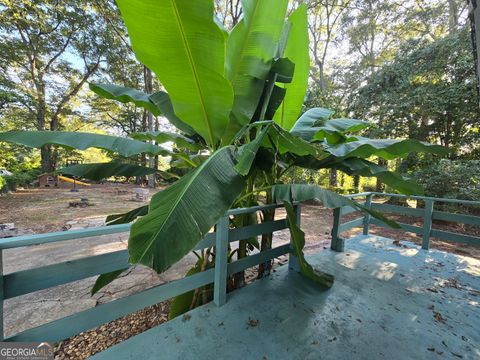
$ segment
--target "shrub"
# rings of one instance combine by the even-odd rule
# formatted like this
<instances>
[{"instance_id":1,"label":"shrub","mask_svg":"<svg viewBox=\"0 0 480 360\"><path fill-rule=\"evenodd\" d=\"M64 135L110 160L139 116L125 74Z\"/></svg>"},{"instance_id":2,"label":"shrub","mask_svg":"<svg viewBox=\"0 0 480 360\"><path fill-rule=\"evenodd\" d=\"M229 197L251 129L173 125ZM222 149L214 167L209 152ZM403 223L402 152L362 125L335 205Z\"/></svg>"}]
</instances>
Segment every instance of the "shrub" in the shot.
<instances>
[{"instance_id":1,"label":"shrub","mask_svg":"<svg viewBox=\"0 0 480 360\"><path fill-rule=\"evenodd\" d=\"M5 187L6 183L6 179L5 181L4 177L0 176L0 192L2 192L2 189Z\"/></svg>"},{"instance_id":2,"label":"shrub","mask_svg":"<svg viewBox=\"0 0 480 360\"><path fill-rule=\"evenodd\" d=\"M7 190L14 191L19 187L29 187L32 182L36 180L38 176L42 172L38 169L33 169L14 173L13 175L4 177L5 184Z\"/></svg>"},{"instance_id":3,"label":"shrub","mask_svg":"<svg viewBox=\"0 0 480 360\"><path fill-rule=\"evenodd\" d=\"M428 167L418 171L414 174L414 178L424 187L427 196L447 198L451 198L469 200L480 200L480 160L451 160L443 159Z\"/></svg>"}]
</instances>

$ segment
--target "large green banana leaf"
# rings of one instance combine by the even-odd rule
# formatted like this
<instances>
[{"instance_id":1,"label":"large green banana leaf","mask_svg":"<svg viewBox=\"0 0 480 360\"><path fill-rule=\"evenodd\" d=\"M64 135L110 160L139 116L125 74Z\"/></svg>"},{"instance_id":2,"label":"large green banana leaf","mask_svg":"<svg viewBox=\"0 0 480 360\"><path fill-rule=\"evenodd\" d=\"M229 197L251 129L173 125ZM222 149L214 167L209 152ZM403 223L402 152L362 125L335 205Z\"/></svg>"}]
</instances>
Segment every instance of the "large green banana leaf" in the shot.
<instances>
[{"instance_id":1,"label":"large green banana leaf","mask_svg":"<svg viewBox=\"0 0 480 360\"><path fill-rule=\"evenodd\" d=\"M127 212L128 213L116 214L115 214L107 216L106 221L105 221L107 225L113 225L129 223L131 222L140 216L145 216L148 212L148 205L145 205L140 207Z\"/></svg>"},{"instance_id":2,"label":"large green banana leaf","mask_svg":"<svg viewBox=\"0 0 480 360\"><path fill-rule=\"evenodd\" d=\"M90 133L76 132L46 131L12 131L8 132L0 133L0 142L8 142L35 148L40 148L45 145L50 144L56 145L71 149L85 150L92 147L102 149L116 153L122 156L127 157L144 153L155 155L169 156L170 152L162 147L136 140L114 136Z\"/></svg>"},{"instance_id":3,"label":"large green banana leaf","mask_svg":"<svg viewBox=\"0 0 480 360\"><path fill-rule=\"evenodd\" d=\"M289 0L242 0L243 19L235 27L230 34L227 42L226 73L233 86L235 94L233 108L234 120L232 125L235 129L229 132L233 134L246 124L250 122L259 102L271 66L271 62L276 53L284 25L284 21Z\"/></svg>"},{"instance_id":4,"label":"large green banana leaf","mask_svg":"<svg viewBox=\"0 0 480 360\"><path fill-rule=\"evenodd\" d=\"M114 85L112 84L98 84L90 83L90 89L98 95L107 99L112 99L124 103L132 102L137 106L147 109L155 116L161 115L165 117L175 126L181 131L189 135L195 134L195 132L190 126L183 122L175 115L170 98L167 93L161 91L151 94L147 94L141 91L132 88Z\"/></svg>"},{"instance_id":5,"label":"large green banana leaf","mask_svg":"<svg viewBox=\"0 0 480 360\"><path fill-rule=\"evenodd\" d=\"M259 130L259 132L254 139L250 142L244 145L239 147L236 156L237 160L237 164L235 168L240 174L244 176L248 174L253 163L257 153L271 125L272 124L267 124L263 129Z\"/></svg>"},{"instance_id":6,"label":"large green banana leaf","mask_svg":"<svg viewBox=\"0 0 480 360\"><path fill-rule=\"evenodd\" d=\"M207 160L209 156L202 154L195 154L191 155L186 153L173 153L172 158L171 167L181 169L188 169L195 168L199 166Z\"/></svg>"},{"instance_id":7,"label":"large green banana leaf","mask_svg":"<svg viewBox=\"0 0 480 360\"><path fill-rule=\"evenodd\" d=\"M135 222L132 226L128 246L131 263L141 263L150 267L159 272L164 271L192 250L195 246L227 211L245 187L245 182L236 170L232 147L224 147L213 154L200 166L166 189L157 193L152 197L148 214Z\"/></svg>"},{"instance_id":8,"label":"large green banana leaf","mask_svg":"<svg viewBox=\"0 0 480 360\"><path fill-rule=\"evenodd\" d=\"M89 86L91 90L103 98L110 99L118 101L122 103L127 103L132 102L137 106L149 110L153 115L157 116L161 114L160 110L155 104L150 101L150 95L139 90L128 87L119 86L111 84L91 83L90 82Z\"/></svg>"},{"instance_id":9,"label":"large green banana leaf","mask_svg":"<svg viewBox=\"0 0 480 360\"><path fill-rule=\"evenodd\" d=\"M139 132L130 134L130 138L131 137L137 140L146 141L154 141L160 144L168 142L173 142L177 147L185 149L192 151L198 151L206 147L201 144L197 143L193 140L183 135L177 133L158 131L154 131L152 132Z\"/></svg>"},{"instance_id":10,"label":"large green banana leaf","mask_svg":"<svg viewBox=\"0 0 480 360\"><path fill-rule=\"evenodd\" d=\"M346 140L346 133L353 133L358 132L372 125L372 124L362 120L346 118L340 118L336 119L332 119L318 124L318 130L314 136L314 140L320 140L327 139L327 142L332 143L336 143L342 140Z\"/></svg>"},{"instance_id":11,"label":"large green banana leaf","mask_svg":"<svg viewBox=\"0 0 480 360\"><path fill-rule=\"evenodd\" d=\"M295 72L291 84L280 84L288 90L280 107L275 114L274 119L280 126L287 130L291 129L300 114L307 90L310 67L309 48L307 9L305 4L301 4L290 16L288 21L291 25L285 51L283 56L289 58L295 65Z\"/></svg>"},{"instance_id":12,"label":"large green banana leaf","mask_svg":"<svg viewBox=\"0 0 480 360\"><path fill-rule=\"evenodd\" d=\"M275 123L273 123L269 130L268 137L266 137L263 143L264 146L278 150L280 154L284 154L288 152L294 154L301 156L304 155L310 155L321 158L327 155L314 145L308 142L299 137L293 135Z\"/></svg>"},{"instance_id":13,"label":"large green banana leaf","mask_svg":"<svg viewBox=\"0 0 480 360\"><path fill-rule=\"evenodd\" d=\"M398 174L367 160L358 158L338 158L332 155L322 159L318 159L312 156L290 156L288 161L299 167L315 170L330 168L340 170L350 175L358 175L368 177L375 177L381 180L382 182L401 193L409 195L419 195L423 194L423 190L415 181L405 178Z\"/></svg>"},{"instance_id":14,"label":"large green banana leaf","mask_svg":"<svg viewBox=\"0 0 480 360\"><path fill-rule=\"evenodd\" d=\"M422 152L439 154L444 155L448 154L449 150L439 145L436 145L411 139L400 140L392 139L374 139L362 138L358 140L331 146L325 143L324 145L325 151L337 157L352 157L367 158L374 155L390 160L406 155L412 152Z\"/></svg>"},{"instance_id":15,"label":"large green banana leaf","mask_svg":"<svg viewBox=\"0 0 480 360\"><path fill-rule=\"evenodd\" d=\"M289 202L302 202L315 199L321 202L325 208L333 209L345 206L350 206L367 213L393 228L401 228L398 224L377 212L367 208L348 198L334 192L322 188L316 185L306 184L280 184L272 186L272 196L274 201L278 203Z\"/></svg>"},{"instance_id":16,"label":"large green banana leaf","mask_svg":"<svg viewBox=\"0 0 480 360\"><path fill-rule=\"evenodd\" d=\"M106 273L99 275L91 290L91 295L93 295L99 291L102 288L109 284L115 280L124 272L130 268L124 268L122 269L121 269Z\"/></svg>"},{"instance_id":17,"label":"large green banana leaf","mask_svg":"<svg viewBox=\"0 0 480 360\"><path fill-rule=\"evenodd\" d=\"M334 111L329 109L323 108L311 108L299 117L290 131L294 136L299 136L305 140L310 141L318 130L319 130L317 124L321 121L327 121L334 113Z\"/></svg>"},{"instance_id":18,"label":"large green banana leaf","mask_svg":"<svg viewBox=\"0 0 480 360\"><path fill-rule=\"evenodd\" d=\"M374 163L364 159L354 158L349 158L347 159L343 159L336 168L350 175L358 175L368 177L375 177L385 184L401 193L408 195L422 195L424 192L421 186L413 180L405 178L400 175Z\"/></svg>"},{"instance_id":19,"label":"large green banana leaf","mask_svg":"<svg viewBox=\"0 0 480 360\"><path fill-rule=\"evenodd\" d=\"M128 177L149 175L155 173L155 169L131 164L116 162L112 162L108 163L95 163L74 165L62 168L57 171L59 173L66 174L97 181L114 176L121 176Z\"/></svg>"},{"instance_id":20,"label":"large green banana leaf","mask_svg":"<svg viewBox=\"0 0 480 360\"><path fill-rule=\"evenodd\" d=\"M162 91L160 91L150 95L149 99L153 103L159 108L163 116L167 118L167 120L183 133L191 136L196 134L196 131L190 126L177 117L174 111L172 102L168 94Z\"/></svg>"},{"instance_id":21,"label":"large green banana leaf","mask_svg":"<svg viewBox=\"0 0 480 360\"><path fill-rule=\"evenodd\" d=\"M308 141L316 140L319 141L325 139L331 144L346 140L346 133L350 133L357 132L370 126L371 124L362 120L341 118L337 119L329 119L334 112L332 110L321 108L312 108L305 112L295 123L290 132L294 135L299 136Z\"/></svg>"},{"instance_id":22,"label":"large green banana leaf","mask_svg":"<svg viewBox=\"0 0 480 360\"><path fill-rule=\"evenodd\" d=\"M223 134L228 123L233 101L233 91L229 81L224 76L226 39L223 31L214 20L214 8L212 0L135 0L118 0L117 2L128 31L132 46L138 60L150 68L157 76L169 94L176 115L203 137L210 146L215 146Z\"/></svg>"}]
</instances>

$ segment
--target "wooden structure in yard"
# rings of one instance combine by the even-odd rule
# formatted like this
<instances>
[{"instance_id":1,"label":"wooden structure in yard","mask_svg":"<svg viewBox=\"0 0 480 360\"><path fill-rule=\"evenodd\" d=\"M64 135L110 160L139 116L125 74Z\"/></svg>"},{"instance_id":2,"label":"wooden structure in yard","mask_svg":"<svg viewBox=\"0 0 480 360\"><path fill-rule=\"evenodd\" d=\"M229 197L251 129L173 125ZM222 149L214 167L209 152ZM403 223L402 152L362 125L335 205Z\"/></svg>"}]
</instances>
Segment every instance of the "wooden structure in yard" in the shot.
<instances>
[{"instance_id":1,"label":"wooden structure in yard","mask_svg":"<svg viewBox=\"0 0 480 360\"><path fill-rule=\"evenodd\" d=\"M56 187L68 189L73 187L73 184L78 185L85 186L89 186L91 185L80 181L68 178L64 176L51 174L52 173L46 173L38 176L38 183L40 188L49 187Z\"/></svg>"},{"instance_id":2,"label":"wooden structure in yard","mask_svg":"<svg viewBox=\"0 0 480 360\"><path fill-rule=\"evenodd\" d=\"M38 176L38 181L39 187L43 188L44 187L57 187L58 185L58 177L50 173L45 173Z\"/></svg>"}]
</instances>

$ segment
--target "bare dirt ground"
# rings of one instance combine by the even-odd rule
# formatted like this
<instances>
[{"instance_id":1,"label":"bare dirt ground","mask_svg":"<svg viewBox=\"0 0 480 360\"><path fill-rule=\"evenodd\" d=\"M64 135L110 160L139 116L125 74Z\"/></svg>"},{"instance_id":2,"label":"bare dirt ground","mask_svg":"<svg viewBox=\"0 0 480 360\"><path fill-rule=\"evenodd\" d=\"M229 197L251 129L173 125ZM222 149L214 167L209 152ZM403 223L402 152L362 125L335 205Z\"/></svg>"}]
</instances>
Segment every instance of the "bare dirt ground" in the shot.
<instances>
[{"instance_id":1,"label":"bare dirt ground","mask_svg":"<svg viewBox=\"0 0 480 360\"><path fill-rule=\"evenodd\" d=\"M0 197L0 223L15 223L19 235L59 231L103 225L106 216L115 213L121 213L146 204L134 200L134 185L118 184L105 184L82 188L77 194L65 189L27 189ZM96 278L88 279L7 300L5 304L5 331L10 334L53 320L144 289L182 277L194 260L187 257L167 273L159 275L146 268L139 267L134 269L131 274L116 281L93 297L88 294ZM167 301L80 334L56 345L56 359L84 359L134 335L166 321L169 304ZM90 256L126 248L127 234L115 234L100 237L83 239L73 242L63 242L32 247L28 249L6 250L4 258L5 273L86 256ZM303 204L301 226L306 234L306 253L319 251L330 246L330 234L333 221L332 211L318 206ZM430 247L480 259L480 247L454 243L433 239ZM377 227L372 225L370 233L398 240L407 240L420 245L422 238L412 233ZM461 233L480 235L480 229L444 222L434 223L434 228ZM289 241L289 230L275 232L274 243L278 245ZM83 208L69 208L69 202L77 201L85 197L93 205ZM397 221L421 226L421 219L404 216L393 216ZM361 232L359 227L341 235L347 238ZM358 212L344 217L343 222L359 217ZM278 209L276 218L285 218L285 211ZM277 266L286 262L286 258L276 260ZM253 270L248 275L252 280L255 276ZM158 190L149 190L151 195Z\"/></svg>"},{"instance_id":2,"label":"bare dirt ground","mask_svg":"<svg viewBox=\"0 0 480 360\"><path fill-rule=\"evenodd\" d=\"M129 211L144 204L134 200L135 195L133 189L139 186L127 184L105 184L101 185L93 185L89 187L81 187L78 192L72 192L68 189L56 188L35 188L22 190L0 197L0 223L14 223L18 229L20 234L31 233L41 233L66 230L69 228L69 222L81 219L84 223L92 220L103 221L107 215ZM92 205L84 208L69 207L69 202L81 200L86 197ZM150 190L151 195L158 190Z\"/></svg>"}]
</instances>

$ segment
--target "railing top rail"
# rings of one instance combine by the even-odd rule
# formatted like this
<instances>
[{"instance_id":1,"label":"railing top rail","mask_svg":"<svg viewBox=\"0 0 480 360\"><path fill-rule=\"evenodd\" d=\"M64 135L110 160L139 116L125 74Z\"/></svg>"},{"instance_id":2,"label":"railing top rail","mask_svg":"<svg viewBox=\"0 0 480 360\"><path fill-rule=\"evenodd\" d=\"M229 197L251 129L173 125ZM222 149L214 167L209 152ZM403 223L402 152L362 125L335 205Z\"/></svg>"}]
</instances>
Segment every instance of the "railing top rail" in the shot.
<instances>
[{"instance_id":1,"label":"railing top rail","mask_svg":"<svg viewBox=\"0 0 480 360\"><path fill-rule=\"evenodd\" d=\"M480 201L465 200L445 198L440 198L420 196L410 195L396 194L377 192L371 192L368 194L383 196L405 198L423 200L429 200L437 202L455 203L458 204L475 205L480 206ZM364 193L360 194L358 195L363 195ZM356 195L358 194L353 194Z\"/></svg>"},{"instance_id":2,"label":"railing top rail","mask_svg":"<svg viewBox=\"0 0 480 360\"><path fill-rule=\"evenodd\" d=\"M16 248L25 246L36 245L54 242L83 238L125 232L129 231L131 224L120 224L118 225L105 226L74 230L46 233L42 234L26 235L8 238L0 239L0 249Z\"/></svg>"},{"instance_id":3,"label":"railing top rail","mask_svg":"<svg viewBox=\"0 0 480 360\"><path fill-rule=\"evenodd\" d=\"M361 193L345 195L344 196L348 198L364 197L366 196L374 194L371 192L364 192L362 193Z\"/></svg>"},{"instance_id":4,"label":"railing top rail","mask_svg":"<svg viewBox=\"0 0 480 360\"><path fill-rule=\"evenodd\" d=\"M15 237L0 239L0 249L8 249L49 243L98 236L125 232L130 231L131 223L124 224L96 227L76 230L53 232L41 234L25 235ZM262 205L246 208L238 208L229 210L225 215L236 215L254 212L258 211L283 207L283 204L271 204L269 205Z\"/></svg>"}]
</instances>

